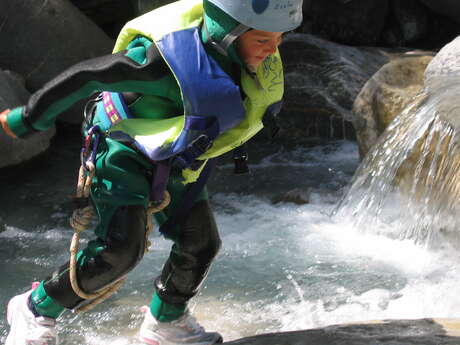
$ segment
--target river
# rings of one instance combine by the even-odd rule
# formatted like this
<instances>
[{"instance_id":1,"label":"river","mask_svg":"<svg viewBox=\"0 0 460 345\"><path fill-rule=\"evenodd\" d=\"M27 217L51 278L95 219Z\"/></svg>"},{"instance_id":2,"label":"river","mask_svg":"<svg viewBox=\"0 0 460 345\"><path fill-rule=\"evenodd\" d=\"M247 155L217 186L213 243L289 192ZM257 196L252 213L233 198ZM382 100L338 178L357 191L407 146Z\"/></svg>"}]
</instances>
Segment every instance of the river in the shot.
<instances>
[{"instance_id":1,"label":"river","mask_svg":"<svg viewBox=\"0 0 460 345\"><path fill-rule=\"evenodd\" d=\"M222 248L201 291L189 306L207 329L220 331L226 340L262 333L305 329L346 322L393 318L460 317L460 297L458 293L459 253L446 245L433 248L417 244L413 241L387 237L362 225L360 229L345 217L330 217L359 163L357 145L349 141L332 141L315 146L289 149L266 147L250 157L251 175L231 176L232 164L223 161L210 182L211 198L223 244ZM78 143L67 145L68 138L62 137L55 141L49 153L31 168L6 173L1 176L2 188L0 216L4 227L0 234L0 304L4 307L11 296L28 289L32 281L43 277L57 265L68 259L68 248L72 232L67 220L73 210L68 195L72 194L78 159ZM152 233L153 247L116 295L87 313L78 315L67 312L61 316L58 327L62 344L114 345L136 344L135 336L142 319L141 306L147 304L152 292L154 278L168 255L171 243ZM273 204L273 196L297 188L309 196L309 203L301 205L284 202ZM6 319L0 320L0 342L4 342L7 332ZM91 237L89 233L84 235L83 243Z\"/></svg>"}]
</instances>

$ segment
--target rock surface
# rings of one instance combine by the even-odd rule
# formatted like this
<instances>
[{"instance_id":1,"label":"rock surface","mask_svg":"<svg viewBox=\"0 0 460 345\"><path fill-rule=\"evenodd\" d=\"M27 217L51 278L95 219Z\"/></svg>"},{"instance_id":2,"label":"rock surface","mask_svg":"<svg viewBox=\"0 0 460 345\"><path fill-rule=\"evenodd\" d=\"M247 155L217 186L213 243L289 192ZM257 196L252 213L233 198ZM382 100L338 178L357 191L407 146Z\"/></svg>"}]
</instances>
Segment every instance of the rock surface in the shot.
<instances>
[{"instance_id":1,"label":"rock surface","mask_svg":"<svg viewBox=\"0 0 460 345\"><path fill-rule=\"evenodd\" d=\"M428 7L440 14L449 17L453 19L458 23L460 23L460 2L456 0L435 0L437 1L429 0L419 0L423 3Z\"/></svg>"},{"instance_id":2,"label":"rock surface","mask_svg":"<svg viewBox=\"0 0 460 345\"><path fill-rule=\"evenodd\" d=\"M362 48L357 48L335 44L307 34L293 34L287 36L280 48L285 69L285 91L284 104L281 114L279 137L286 141L301 143L309 137L336 138L352 138L354 134L351 124L352 115L351 111L354 99L368 79L383 65L389 61L389 56L382 49Z\"/></svg>"},{"instance_id":3,"label":"rock surface","mask_svg":"<svg viewBox=\"0 0 460 345\"><path fill-rule=\"evenodd\" d=\"M32 93L66 68L83 60L102 55L111 53L113 42L100 28L84 15L67 0L41 0L33 1L1 0L0 5L0 40L4 46L0 54L0 68L12 70L24 76L27 90ZM81 122L81 107L69 111L59 117L73 123Z\"/></svg>"},{"instance_id":4,"label":"rock surface","mask_svg":"<svg viewBox=\"0 0 460 345\"><path fill-rule=\"evenodd\" d=\"M0 4L0 20L2 24L0 32L0 40L5 47L0 55L0 66L5 69L14 70L25 77L28 91L34 91L66 68L82 60L108 53L112 50L113 42L91 21L66 0L44 0L30 1L2 0Z\"/></svg>"},{"instance_id":5,"label":"rock surface","mask_svg":"<svg viewBox=\"0 0 460 345\"><path fill-rule=\"evenodd\" d=\"M114 0L70 0L77 8L107 33L110 37L115 38L122 27L129 19L135 17L134 4L138 1Z\"/></svg>"},{"instance_id":6,"label":"rock surface","mask_svg":"<svg viewBox=\"0 0 460 345\"><path fill-rule=\"evenodd\" d=\"M402 41L397 43L404 45L416 42L425 36L428 30L429 20L429 14L425 6L417 0L394 0L391 4L394 18L400 32Z\"/></svg>"},{"instance_id":7,"label":"rock surface","mask_svg":"<svg viewBox=\"0 0 460 345\"><path fill-rule=\"evenodd\" d=\"M284 193L280 194L277 195L272 198L272 204L287 203L293 203L299 205L301 205L309 203L310 197L310 191L306 191L302 189L298 188L296 188L291 190Z\"/></svg>"},{"instance_id":8,"label":"rock surface","mask_svg":"<svg viewBox=\"0 0 460 345\"><path fill-rule=\"evenodd\" d=\"M333 1L313 0L304 1L304 21L298 32L313 34L338 43L350 45L361 45L403 47L430 49L440 48L460 33L459 29L454 20L458 20L459 14L458 9L460 5L453 0L434 1L428 0L380 0L376 1L356 0L337 0Z\"/></svg>"},{"instance_id":9,"label":"rock surface","mask_svg":"<svg viewBox=\"0 0 460 345\"><path fill-rule=\"evenodd\" d=\"M112 38L116 38L119 32L125 23L131 19L157 8L172 2L172 0L70 0L74 5L99 26Z\"/></svg>"},{"instance_id":10,"label":"rock surface","mask_svg":"<svg viewBox=\"0 0 460 345\"><path fill-rule=\"evenodd\" d=\"M364 0L342 1L333 1L314 0L308 1L304 4L304 19L302 31L318 35L325 39L329 39L336 42L354 45L369 45L377 43L385 24L385 20L388 9L388 0L376 0L372 1Z\"/></svg>"},{"instance_id":11,"label":"rock surface","mask_svg":"<svg viewBox=\"0 0 460 345\"><path fill-rule=\"evenodd\" d=\"M456 345L460 344L460 320L456 319L420 319L418 320L397 320L377 321L368 323L341 325L332 326L316 329L300 331L274 333L245 338L234 341L223 343L229 345Z\"/></svg>"},{"instance_id":12,"label":"rock surface","mask_svg":"<svg viewBox=\"0 0 460 345\"><path fill-rule=\"evenodd\" d=\"M446 82L446 79L460 79L460 36L459 36L440 50L427 67L425 73L425 84L429 93L431 90L436 91Z\"/></svg>"},{"instance_id":13,"label":"rock surface","mask_svg":"<svg viewBox=\"0 0 460 345\"><path fill-rule=\"evenodd\" d=\"M440 116L449 122L457 131L460 130L460 117L458 112L459 102L455 99L443 99L447 97L443 90L449 89L450 93L458 94L459 90L460 72L460 36L441 49L441 50L433 59L428 66L425 72L425 84L428 94L438 98L437 109Z\"/></svg>"},{"instance_id":14,"label":"rock surface","mask_svg":"<svg viewBox=\"0 0 460 345\"><path fill-rule=\"evenodd\" d=\"M9 137L0 130L0 168L20 164L45 151L50 146L50 140L56 131L53 127L51 130L37 134L26 140L16 140ZM29 97L29 93L24 87L19 76L11 72L0 70L0 109L12 108L25 103Z\"/></svg>"},{"instance_id":15,"label":"rock surface","mask_svg":"<svg viewBox=\"0 0 460 345\"><path fill-rule=\"evenodd\" d=\"M414 96L421 91L424 85L424 73L427 66L434 56L430 55L407 55L392 61L385 65L375 74L368 80L356 99L353 106L353 122L356 132L361 157L363 157L376 142L378 138L389 124L411 101Z\"/></svg>"}]
</instances>

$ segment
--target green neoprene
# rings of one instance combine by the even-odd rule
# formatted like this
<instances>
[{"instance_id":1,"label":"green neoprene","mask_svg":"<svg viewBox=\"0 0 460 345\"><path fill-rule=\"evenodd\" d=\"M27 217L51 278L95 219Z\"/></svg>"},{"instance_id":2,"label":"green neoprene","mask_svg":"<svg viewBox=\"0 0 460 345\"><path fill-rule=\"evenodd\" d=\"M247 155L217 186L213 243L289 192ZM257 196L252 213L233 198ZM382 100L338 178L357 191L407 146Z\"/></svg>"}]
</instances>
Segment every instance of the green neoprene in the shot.
<instances>
[{"instance_id":1,"label":"green neoprene","mask_svg":"<svg viewBox=\"0 0 460 345\"><path fill-rule=\"evenodd\" d=\"M186 308L186 304L170 304L165 302L161 300L157 293L154 293L151 302L150 306L150 310L152 314L158 321L163 322L170 322L176 320L184 314Z\"/></svg>"},{"instance_id":2,"label":"green neoprene","mask_svg":"<svg viewBox=\"0 0 460 345\"><path fill-rule=\"evenodd\" d=\"M208 0L203 1L204 11L204 19L210 35L215 41L220 42L224 39L226 35L232 31L239 23L239 22L210 2ZM226 57L227 61L236 63L243 67L244 65L235 48L235 41L229 47L227 51L228 57ZM216 57L221 67L225 70L226 61L222 65L222 58ZM201 35L203 43L207 38L203 29ZM210 53L210 49L206 51L214 57L219 56L224 56L219 53L217 54Z\"/></svg>"},{"instance_id":3,"label":"green neoprene","mask_svg":"<svg viewBox=\"0 0 460 345\"><path fill-rule=\"evenodd\" d=\"M30 131L24 124L22 116L24 108L22 105L21 107L17 107L13 109L8 113L7 120L8 126L11 131L17 136L20 137L30 132Z\"/></svg>"},{"instance_id":4,"label":"green neoprene","mask_svg":"<svg viewBox=\"0 0 460 345\"><path fill-rule=\"evenodd\" d=\"M44 284L43 280L36 289L32 291L31 296L32 303L34 304L35 309L40 315L56 319L63 311L65 308L60 305L50 297L47 294L44 288Z\"/></svg>"},{"instance_id":5,"label":"green neoprene","mask_svg":"<svg viewBox=\"0 0 460 345\"><path fill-rule=\"evenodd\" d=\"M112 217L115 212L120 206L127 205L142 205L147 207L150 195L150 182L148 180L146 171L151 168L151 164L134 150L116 141L109 138L101 138L96 159L96 175L93 181L91 193L91 199L97 212L99 219L95 232L98 237L104 239Z\"/></svg>"}]
</instances>

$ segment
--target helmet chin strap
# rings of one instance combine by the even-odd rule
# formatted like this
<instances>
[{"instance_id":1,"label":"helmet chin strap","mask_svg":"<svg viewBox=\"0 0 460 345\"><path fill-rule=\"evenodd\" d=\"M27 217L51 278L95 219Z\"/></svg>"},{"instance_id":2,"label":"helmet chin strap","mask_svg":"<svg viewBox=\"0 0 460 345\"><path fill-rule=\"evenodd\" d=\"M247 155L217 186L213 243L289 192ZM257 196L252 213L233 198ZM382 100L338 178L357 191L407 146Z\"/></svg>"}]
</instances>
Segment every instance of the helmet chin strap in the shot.
<instances>
[{"instance_id":1,"label":"helmet chin strap","mask_svg":"<svg viewBox=\"0 0 460 345\"><path fill-rule=\"evenodd\" d=\"M250 29L249 27L243 24L238 25L230 32L219 42L214 40L209 33L205 20L203 22L203 29L205 33L206 37L206 43L210 43L219 53L225 56L228 56L228 49L233 42L242 34Z\"/></svg>"}]
</instances>

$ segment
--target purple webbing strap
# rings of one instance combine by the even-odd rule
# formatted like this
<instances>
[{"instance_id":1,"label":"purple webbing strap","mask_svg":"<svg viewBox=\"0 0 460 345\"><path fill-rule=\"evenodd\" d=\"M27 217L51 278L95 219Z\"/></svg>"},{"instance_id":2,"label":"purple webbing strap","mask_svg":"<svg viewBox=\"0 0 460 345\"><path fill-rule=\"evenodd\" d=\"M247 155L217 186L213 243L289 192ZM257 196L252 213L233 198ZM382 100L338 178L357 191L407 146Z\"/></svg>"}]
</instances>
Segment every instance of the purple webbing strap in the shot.
<instances>
[{"instance_id":1,"label":"purple webbing strap","mask_svg":"<svg viewBox=\"0 0 460 345\"><path fill-rule=\"evenodd\" d=\"M151 195L151 199L154 204L159 204L163 201L164 197L164 192L166 189L169 178L171 167L168 161L161 161L156 163L156 169L153 177Z\"/></svg>"},{"instance_id":2,"label":"purple webbing strap","mask_svg":"<svg viewBox=\"0 0 460 345\"><path fill-rule=\"evenodd\" d=\"M94 164L97 152L97 148L99 144L100 137L100 133L98 132L95 133L95 138L93 143L93 147L90 159L93 164Z\"/></svg>"},{"instance_id":3,"label":"purple webbing strap","mask_svg":"<svg viewBox=\"0 0 460 345\"><path fill-rule=\"evenodd\" d=\"M108 118L112 125L116 124L122 120L122 116L119 113L116 106L113 101L112 96L110 92L103 92L102 95L102 99L105 111Z\"/></svg>"}]
</instances>

